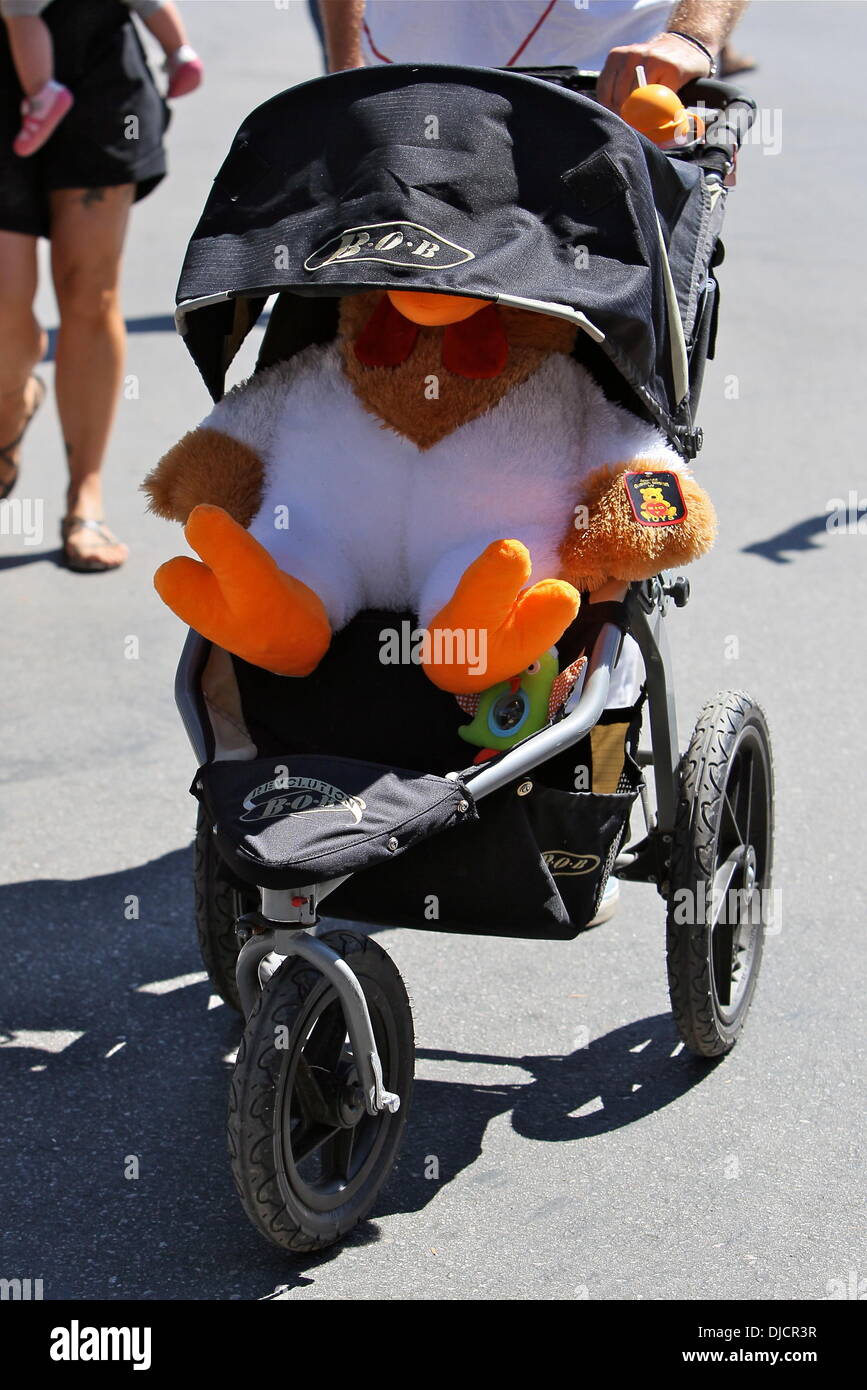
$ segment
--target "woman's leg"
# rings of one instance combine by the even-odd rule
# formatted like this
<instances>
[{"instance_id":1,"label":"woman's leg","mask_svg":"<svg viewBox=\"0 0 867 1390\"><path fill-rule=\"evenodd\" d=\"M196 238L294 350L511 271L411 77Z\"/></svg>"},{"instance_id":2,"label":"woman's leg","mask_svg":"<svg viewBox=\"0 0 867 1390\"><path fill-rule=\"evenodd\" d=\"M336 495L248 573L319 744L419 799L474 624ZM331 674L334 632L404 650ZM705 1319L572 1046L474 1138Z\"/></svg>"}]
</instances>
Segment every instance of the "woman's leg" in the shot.
<instances>
[{"instance_id":1,"label":"woman's leg","mask_svg":"<svg viewBox=\"0 0 867 1390\"><path fill-rule=\"evenodd\" d=\"M32 306L37 286L36 237L0 230L0 448L7 446L19 435L32 408L35 383L28 385L31 372L44 353L46 340L34 315ZM15 467L0 456L0 495L14 475ZM17 460L18 449L9 451L13 460Z\"/></svg>"},{"instance_id":2,"label":"woman's leg","mask_svg":"<svg viewBox=\"0 0 867 1390\"><path fill-rule=\"evenodd\" d=\"M56 356L56 394L69 467L67 515L92 520L102 519L101 470L122 382L125 347L125 329L119 302L119 284L121 257L134 188L132 184L102 189L55 191L52 195L51 239L52 269L60 317ZM66 545L75 561L93 561L94 567L112 567L126 559L126 547L117 542L107 547L97 531L78 527Z\"/></svg>"}]
</instances>

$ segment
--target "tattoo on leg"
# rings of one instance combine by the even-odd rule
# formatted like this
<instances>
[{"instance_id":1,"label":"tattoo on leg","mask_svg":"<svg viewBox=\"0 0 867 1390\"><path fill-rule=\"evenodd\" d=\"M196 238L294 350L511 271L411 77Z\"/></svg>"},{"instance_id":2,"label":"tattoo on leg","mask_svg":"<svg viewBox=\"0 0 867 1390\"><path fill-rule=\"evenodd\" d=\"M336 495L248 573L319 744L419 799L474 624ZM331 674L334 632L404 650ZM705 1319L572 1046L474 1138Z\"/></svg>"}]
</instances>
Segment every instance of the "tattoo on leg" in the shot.
<instances>
[{"instance_id":1,"label":"tattoo on leg","mask_svg":"<svg viewBox=\"0 0 867 1390\"><path fill-rule=\"evenodd\" d=\"M84 191L81 198L82 206L89 207L97 203L101 203L105 201L105 188L92 188Z\"/></svg>"}]
</instances>

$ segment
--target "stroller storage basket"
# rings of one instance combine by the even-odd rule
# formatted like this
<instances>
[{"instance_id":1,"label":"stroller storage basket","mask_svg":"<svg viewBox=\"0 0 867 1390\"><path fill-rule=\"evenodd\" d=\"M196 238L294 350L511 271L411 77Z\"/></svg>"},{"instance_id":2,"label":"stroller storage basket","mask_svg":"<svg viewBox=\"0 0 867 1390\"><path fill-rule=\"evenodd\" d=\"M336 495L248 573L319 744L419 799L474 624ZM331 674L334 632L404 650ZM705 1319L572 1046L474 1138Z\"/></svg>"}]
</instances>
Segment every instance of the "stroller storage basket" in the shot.
<instances>
[{"instance_id":1,"label":"stroller storage basket","mask_svg":"<svg viewBox=\"0 0 867 1390\"><path fill-rule=\"evenodd\" d=\"M604 711L587 734L523 774L518 766L507 784L488 794L475 792L498 761L457 773L471 751L457 736L455 698L434 687L418 665L385 667L378 658L382 613L368 612L337 634L319 669L303 681L288 681L234 660L233 671L250 734L249 757L206 759L191 787L214 829L218 851L240 881L268 889L293 889L351 876L329 894L327 915L377 924L506 936L571 939L593 918L612 863L622 842L642 777L634 756L640 729L643 699L630 709ZM601 623L619 613L615 605L587 606L562 643L570 661L581 647L593 646ZM403 768L385 759L400 757Z\"/></svg>"},{"instance_id":2,"label":"stroller storage basket","mask_svg":"<svg viewBox=\"0 0 867 1390\"><path fill-rule=\"evenodd\" d=\"M213 763L200 769L192 789L205 805L222 855L242 879L254 885L276 889L319 883L392 861L423 838L476 819L474 803L460 781L343 758L296 755L281 763L271 758Z\"/></svg>"},{"instance_id":3,"label":"stroller storage basket","mask_svg":"<svg viewBox=\"0 0 867 1390\"><path fill-rule=\"evenodd\" d=\"M298 754L205 764L191 788L206 810L221 855L240 880L269 889L290 889L348 877L329 897L328 915L382 925L533 938L571 939L592 919L627 827L642 775L633 756L640 726L640 706L631 711L608 711L584 740L476 804L463 781L348 759ZM587 784L606 786L606 791L573 789Z\"/></svg>"},{"instance_id":4,"label":"stroller storage basket","mask_svg":"<svg viewBox=\"0 0 867 1390\"><path fill-rule=\"evenodd\" d=\"M640 771L627 752L617 792L605 793L569 791L558 785L589 753L581 743L563 757L543 765L535 774L492 794L478 805L478 821L417 844L396 862L351 878L329 897L327 915L389 925L485 935L568 940L574 938L595 915L608 875L624 836L640 780ZM638 724L630 725L630 737L637 736Z\"/></svg>"}]
</instances>

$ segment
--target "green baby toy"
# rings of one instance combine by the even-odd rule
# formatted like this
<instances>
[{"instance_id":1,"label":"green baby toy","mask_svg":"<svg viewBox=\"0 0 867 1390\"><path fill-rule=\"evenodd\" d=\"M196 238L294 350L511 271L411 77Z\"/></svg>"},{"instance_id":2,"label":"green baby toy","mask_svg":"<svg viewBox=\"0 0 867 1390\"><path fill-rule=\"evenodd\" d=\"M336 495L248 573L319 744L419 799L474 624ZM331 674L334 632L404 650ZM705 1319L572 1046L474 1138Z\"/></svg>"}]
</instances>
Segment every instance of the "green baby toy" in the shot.
<instances>
[{"instance_id":1,"label":"green baby toy","mask_svg":"<svg viewBox=\"0 0 867 1390\"><path fill-rule=\"evenodd\" d=\"M509 749L522 740L542 729L565 702L571 692L586 661L582 656L561 673L555 652L546 652L518 675L497 684L478 695L462 695L456 697L461 708L474 716L471 722L458 728L459 737L483 750L473 759L477 763Z\"/></svg>"}]
</instances>

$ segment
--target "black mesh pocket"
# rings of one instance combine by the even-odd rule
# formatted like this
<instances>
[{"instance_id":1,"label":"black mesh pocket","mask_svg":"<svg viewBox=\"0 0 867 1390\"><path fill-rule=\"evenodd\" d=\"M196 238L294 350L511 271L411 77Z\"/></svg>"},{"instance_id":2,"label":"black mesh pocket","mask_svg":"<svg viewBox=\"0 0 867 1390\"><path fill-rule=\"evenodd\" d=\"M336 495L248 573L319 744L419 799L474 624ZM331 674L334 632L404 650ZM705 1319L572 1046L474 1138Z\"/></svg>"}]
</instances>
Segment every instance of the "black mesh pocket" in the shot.
<instances>
[{"instance_id":1,"label":"black mesh pocket","mask_svg":"<svg viewBox=\"0 0 867 1390\"><path fill-rule=\"evenodd\" d=\"M478 822L444 832L407 850L398 860L354 875L327 900L327 914L385 925L533 939L573 939L595 915L602 892L623 839L642 776L633 755L640 725L641 700L632 710L606 712L588 738L520 780L477 803ZM570 790L578 783L588 790Z\"/></svg>"},{"instance_id":2,"label":"black mesh pocket","mask_svg":"<svg viewBox=\"0 0 867 1390\"><path fill-rule=\"evenodd\" d=\"M622 843L637 790L609 795L591 793L573 794L537 787L527 799L527 814L540 854L572 925L578 930L586 926L595 915L615 858Z\"/></svg>"}]
</instances>

